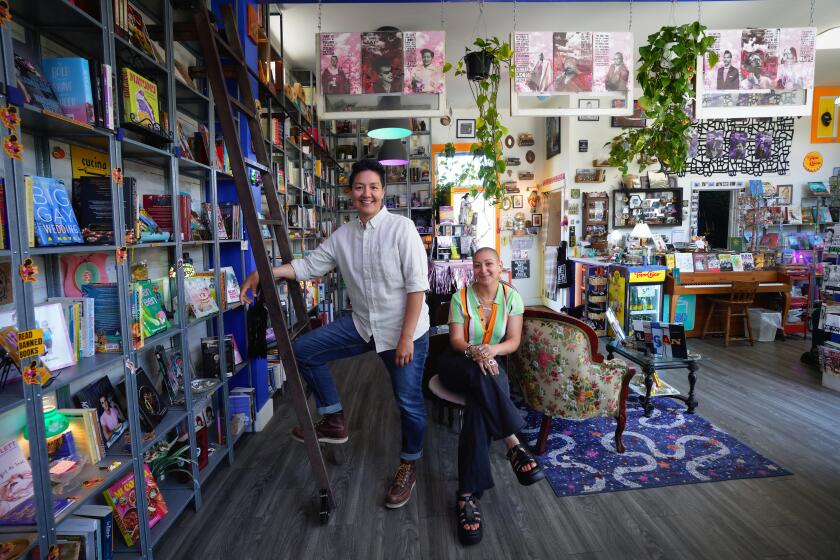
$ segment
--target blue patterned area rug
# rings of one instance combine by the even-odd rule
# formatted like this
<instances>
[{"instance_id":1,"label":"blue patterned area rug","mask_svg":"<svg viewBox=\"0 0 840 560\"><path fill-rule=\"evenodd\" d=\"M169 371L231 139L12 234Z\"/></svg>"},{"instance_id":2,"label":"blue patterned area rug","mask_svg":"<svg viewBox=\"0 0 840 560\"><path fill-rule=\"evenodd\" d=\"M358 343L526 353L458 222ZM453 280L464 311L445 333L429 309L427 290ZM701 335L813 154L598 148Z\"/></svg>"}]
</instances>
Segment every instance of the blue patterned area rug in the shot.
<instances>
[{"instance_id":1,"label":"blue patterned area rug","mask_svg":"<svg viewBox=\"0 0 840 560\"><path fill-rule=\"evenodd\" d=\"M685 414L685 407L677 401L661 398L654 400L655 408L650 418L644 418L641 404L632 395L627 404L627 423L623 439L626 450L623 454L616 453L614 444L615 418L597 418L581 421L554 419L546 451L539 459L556 494L560 497L685 484L788 475L792 473L759 454L698 415ZM521 433L535 446L542 416L535 412L527 412L526 427Z\"/></svg>"}]
</instances>

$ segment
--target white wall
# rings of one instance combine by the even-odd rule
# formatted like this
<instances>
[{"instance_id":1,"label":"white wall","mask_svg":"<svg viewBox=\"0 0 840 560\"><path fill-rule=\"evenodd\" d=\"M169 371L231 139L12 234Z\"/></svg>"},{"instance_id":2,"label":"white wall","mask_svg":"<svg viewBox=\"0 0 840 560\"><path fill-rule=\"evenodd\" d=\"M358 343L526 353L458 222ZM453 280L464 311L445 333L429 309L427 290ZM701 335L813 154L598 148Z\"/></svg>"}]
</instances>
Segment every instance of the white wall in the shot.
<instances>
[{"instance_id":1,"label":"white wall","mask_svg":"<svg viewBox=\"0 0 840 560\"><path fill-rule=\"evenodd\" d=\"M518 157L521 161L521 166L509 168L513 174L509 177L505 174L502 180L517 180L519 171L533 171L535 181L518 181L525 207L501 212L500 220L503 224L506 217L522 212L528 217L531 213L527 201L529 193L536 188L545 175L544 165L545 161L545 119L526 117L503 117L502 123L509 128L509 134L517 139L519 134L526 132L533 134L535 142L534 146L526 147L503 148L505 156ZM530 278L515 280L513 284L522 296L526 305L537 305L542 303L541 291L542 287L542 239L533 235L533 248L529 250L530 270ZM456 139L456 119L475 119L478 115L477 110L453 110L451 126L442 126L437 119L432 119L432 144L444 144L448 142L469 144L476 139ZM501 256L506 267L510 267L512 256L510 232L502 231L500 241ZM531 165L526 160L527 150L532 150L537 158ZM541 204L537 207L536 212L542 212Z\"/></svg>"}]
</instances>

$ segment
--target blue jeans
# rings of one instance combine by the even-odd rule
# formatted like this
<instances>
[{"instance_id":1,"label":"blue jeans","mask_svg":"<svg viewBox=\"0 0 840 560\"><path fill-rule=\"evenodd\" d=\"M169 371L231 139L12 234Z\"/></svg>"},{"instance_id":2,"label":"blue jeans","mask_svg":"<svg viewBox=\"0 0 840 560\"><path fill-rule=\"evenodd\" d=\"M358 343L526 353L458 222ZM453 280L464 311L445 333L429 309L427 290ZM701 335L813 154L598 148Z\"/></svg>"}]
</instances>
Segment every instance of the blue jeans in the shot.
<instances>
[{"instance_id":1,"label":"blue jeans","mask_svg":"<svg viewBox=\"0 0 840 560\"><path fill-rule=\"evenodd\" d=\"M374 340L366 341L359 335L349 314L329 324L309 332L294 341L293 348L300 372L314 394L318 413L323 415L343 410L334 382L327 364L334 360L358 355L375 349ZM402 433L401 460L418 460L422 455L426 412L422 389L423 371L428 352L428 332L414 341L414 359L402 368L395 365L395 349L379 353L390 374L394 394L401 416Z\"/></svg>"}]
</instances>

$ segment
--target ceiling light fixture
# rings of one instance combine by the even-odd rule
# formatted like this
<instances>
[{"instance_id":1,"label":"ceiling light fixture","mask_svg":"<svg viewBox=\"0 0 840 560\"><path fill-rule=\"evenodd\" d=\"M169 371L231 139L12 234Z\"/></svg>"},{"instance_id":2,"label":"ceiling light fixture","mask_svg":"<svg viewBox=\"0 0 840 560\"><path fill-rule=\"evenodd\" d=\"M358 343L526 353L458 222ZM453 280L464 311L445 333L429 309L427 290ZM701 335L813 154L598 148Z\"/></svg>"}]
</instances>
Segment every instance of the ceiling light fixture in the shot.
<instances>
[{"instance_id":1,"label":"ceiling light fixture","mask_svg":"<svg viewBox=\"0 0 840 560\"><path fill-rule=\"evenodd\" d=\"M402 141L397 139L391 139L384 141L378 153L378 162L385 166L403 166L409 163L405 147Z\"/></svg>"}]
</instances>

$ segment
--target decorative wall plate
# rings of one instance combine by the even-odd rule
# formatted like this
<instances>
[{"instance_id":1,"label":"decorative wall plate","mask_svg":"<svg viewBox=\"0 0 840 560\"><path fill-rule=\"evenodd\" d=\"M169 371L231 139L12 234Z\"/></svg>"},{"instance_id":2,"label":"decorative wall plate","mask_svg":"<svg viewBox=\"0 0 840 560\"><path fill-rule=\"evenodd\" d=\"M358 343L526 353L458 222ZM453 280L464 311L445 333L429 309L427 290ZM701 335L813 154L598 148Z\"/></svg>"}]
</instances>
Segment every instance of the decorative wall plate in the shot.
<instances>
[{"instance_id":1,"label":"decorative wall plate","mask_svg":"<svg viewBox=\"0 0 840 560\"><path fill-rule=\"evenodd\" d=\"M535 160L535 154L532 150L528 150L525 157L527 162L532 164Z\"/></svg>"},{"instance_id":2,"label":"decorative wall plate","mask_svg":"<svg viewBox=\"0 0 840 560\"><path fill-rule=\"evenodd\" d=\"M515 140L513 136L511 135L507 135L505 139L505 146L510 149L514 147L515 145Z\"/></svg>"},{"instance_id":3,"label":"decorative wall plate","mask_svg":"<svg viewBox=\"0 0 840 560\"><path fill-rule=\"evenodd\" d=\"M510 210L512 206L512 200L511 196L505 196L503 199L501 207L502 210Z\"/></svg>"}]
</instances>

